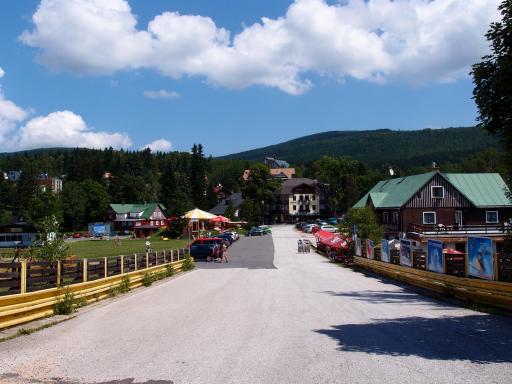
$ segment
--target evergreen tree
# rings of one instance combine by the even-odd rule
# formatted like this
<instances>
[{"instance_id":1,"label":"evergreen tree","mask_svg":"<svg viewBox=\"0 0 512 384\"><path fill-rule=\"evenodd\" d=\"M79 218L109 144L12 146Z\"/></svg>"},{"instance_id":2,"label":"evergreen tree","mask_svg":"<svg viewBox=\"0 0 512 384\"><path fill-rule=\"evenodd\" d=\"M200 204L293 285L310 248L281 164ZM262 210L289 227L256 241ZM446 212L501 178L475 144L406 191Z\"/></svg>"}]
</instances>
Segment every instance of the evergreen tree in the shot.
<instances>
[{"instance_id":1,"label":"evergreen tree","mask_svg":"<svg viewBox=\"0 0 512 384\"><path fill-rule=\"evenodd\" d=\"M195 206L201 209L208 209L207 198L206 166L206 163L203 152L203 148L201 144L194 144L192 148L192 155L190 167L190 192Z\"/></svg>"}]
</instances>

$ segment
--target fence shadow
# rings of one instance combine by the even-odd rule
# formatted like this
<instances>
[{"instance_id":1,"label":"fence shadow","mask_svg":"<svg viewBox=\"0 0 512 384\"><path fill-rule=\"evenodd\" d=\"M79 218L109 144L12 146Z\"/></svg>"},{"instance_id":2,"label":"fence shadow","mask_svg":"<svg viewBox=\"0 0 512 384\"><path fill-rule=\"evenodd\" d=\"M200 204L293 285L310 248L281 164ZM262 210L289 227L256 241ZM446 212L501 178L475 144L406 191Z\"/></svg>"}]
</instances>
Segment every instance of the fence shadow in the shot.
<instances>
[{"instance_id":1,"label":"fence shadow","mask_svg":"<svg viewBox=\"0 0 512 384\"><path fill-rule=\"evenodd\" d=\"M426 318L422 317L410 317L398 319L381 320L366 324L347 324L334 326L330 329L314 330L318 333L327 336L338 342L340 351L361 352L380 355L403 356L416 356L433 360L466 360L476 363L512 363L512 320L503 317L488 315L471 315L460 317Z\"/></svg>"},{"instance_id":2,"label":"fence shadow","mask_svg":"<svg viewBox=\"0 0 512 384\"><path fill-rule=\"evenodd\" d=\"M396 291L368 291L339 292L329 291L321 292L334 296L341 297L345 297L361 301L364 301L375 304L391 304L395 303L399 304L428 305L430 306L435 305L443 308L444 309L450 308L457 309L452 306L431 298L430 297L426 297L417 293L404 290Z\"/></svg>"}]
</instances>

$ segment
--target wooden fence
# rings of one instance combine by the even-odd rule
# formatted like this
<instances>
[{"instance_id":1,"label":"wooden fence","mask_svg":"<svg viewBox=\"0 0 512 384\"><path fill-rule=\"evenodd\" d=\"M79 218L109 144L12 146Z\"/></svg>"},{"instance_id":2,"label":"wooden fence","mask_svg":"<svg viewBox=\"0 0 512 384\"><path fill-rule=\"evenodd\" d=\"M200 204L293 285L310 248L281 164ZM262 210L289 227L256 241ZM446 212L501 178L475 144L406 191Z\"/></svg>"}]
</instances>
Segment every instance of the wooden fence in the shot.
<instances>
[{"instance_id":1,"label":"wooden fence","mask_svg":"<svg viewBox=\"0 0 512 384\"><path fill-rule=\"evenodd\" d=\"M109 296L113 288L117 287L125 276L129 276L131 289L142 285L142 278L147 273L155 273L165 271L168 265L172 264L176 272L181 271L183 261L189 253L187 248L169 251L92 259L69 260L50 262L34 262L0 263L0 290L4 290L0 299L0 329L23 323L51 315L55 304L62 299L67 291L73 292L76 298L82 298L89 302L96 301Z\"/></svg>"}]
</instances>

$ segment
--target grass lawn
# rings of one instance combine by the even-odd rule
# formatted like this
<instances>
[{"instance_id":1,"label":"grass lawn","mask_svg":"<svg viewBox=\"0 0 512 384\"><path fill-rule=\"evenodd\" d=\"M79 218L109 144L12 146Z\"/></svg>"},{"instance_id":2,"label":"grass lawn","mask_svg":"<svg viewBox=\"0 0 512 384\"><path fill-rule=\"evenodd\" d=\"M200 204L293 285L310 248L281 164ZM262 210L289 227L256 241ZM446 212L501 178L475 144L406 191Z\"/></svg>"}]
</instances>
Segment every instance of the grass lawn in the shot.
<instances>
[{"instance_id":1,"label":"grass lawn","mask_svg":"<svg viewBox=\"0 0 512 384\"><path fill-rule=\"evenodd\" d=\"M145 252L145 240L141 239L125 239L118 244L113 240L87 240L70 243L71 254L76 256L78 258L93 258L141 253ZM158 239L150 239L152 249L156 251L184 248L188 245L189 241L187 240L171 240L165 241Z\"/></svg>"}]
</instances>

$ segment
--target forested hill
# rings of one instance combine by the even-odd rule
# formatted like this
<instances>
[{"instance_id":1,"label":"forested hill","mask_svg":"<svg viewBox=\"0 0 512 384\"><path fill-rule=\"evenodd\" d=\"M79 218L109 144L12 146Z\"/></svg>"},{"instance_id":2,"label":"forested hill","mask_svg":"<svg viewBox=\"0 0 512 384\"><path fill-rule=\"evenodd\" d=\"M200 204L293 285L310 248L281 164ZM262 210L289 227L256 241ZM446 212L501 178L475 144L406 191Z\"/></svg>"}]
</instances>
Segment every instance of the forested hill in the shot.
<instances>
[{"instance_id":1,"label":"forested hill","mask_svg":"<svg viewBox=\"0 0 512 384\"><path fill-rule=\"evenodd\" d=\"M475 127L465 127L461 128L427 129L416 131L394 131L386 129L371 131L332 131L306 136L282 143L270 146L224 156L223 159L235 159L252 161L261 160L267 156L274 156L292 163L307 163L316 160L324 155L337 156L349 156L373 166L378 166L384 164L391 164L405 167L420 166L428 166L434 161L438 163L451 162L457 162L466 157L490 147L499 148L498 141L481 128Z\"/></svg>"}]
</instances>

